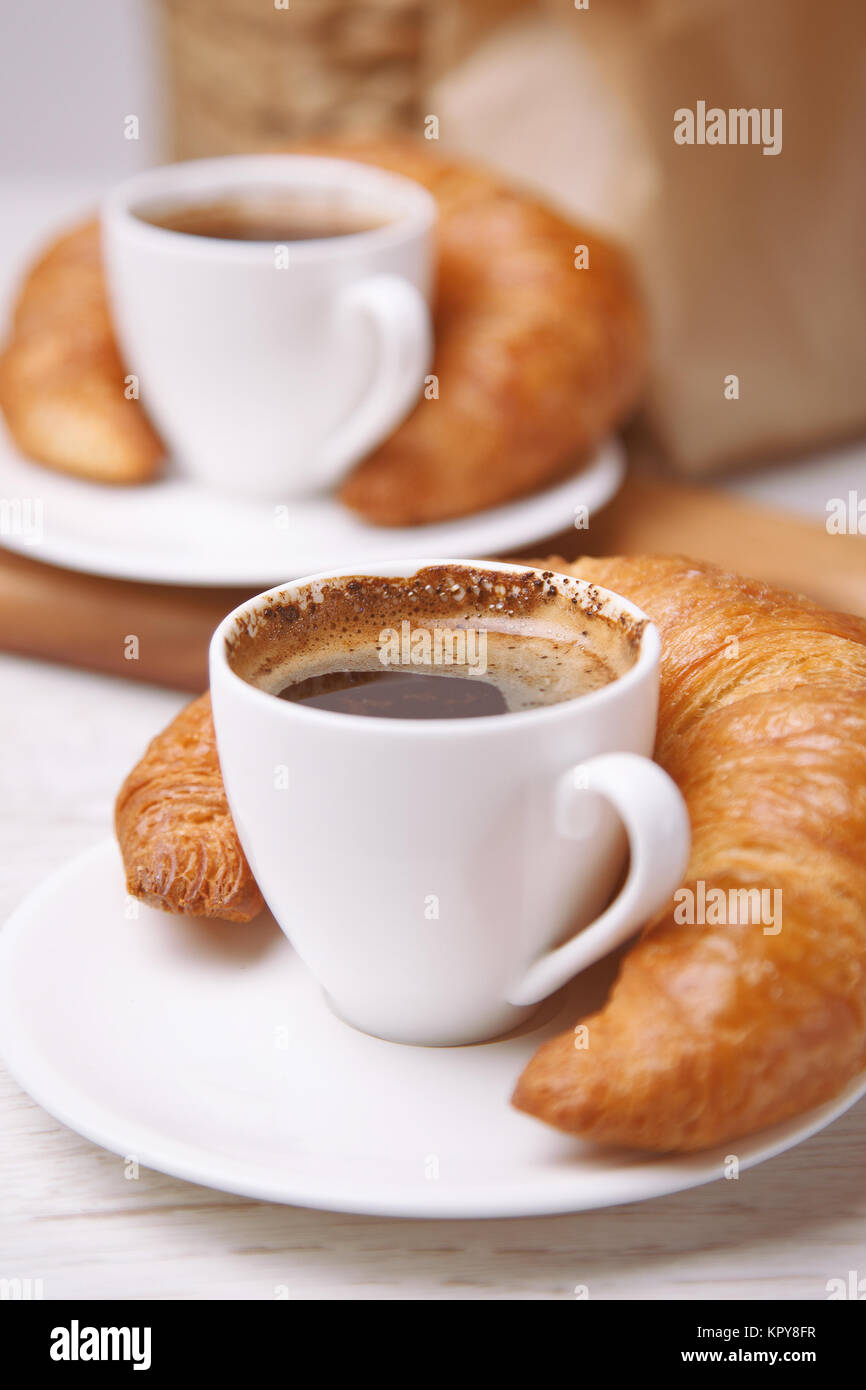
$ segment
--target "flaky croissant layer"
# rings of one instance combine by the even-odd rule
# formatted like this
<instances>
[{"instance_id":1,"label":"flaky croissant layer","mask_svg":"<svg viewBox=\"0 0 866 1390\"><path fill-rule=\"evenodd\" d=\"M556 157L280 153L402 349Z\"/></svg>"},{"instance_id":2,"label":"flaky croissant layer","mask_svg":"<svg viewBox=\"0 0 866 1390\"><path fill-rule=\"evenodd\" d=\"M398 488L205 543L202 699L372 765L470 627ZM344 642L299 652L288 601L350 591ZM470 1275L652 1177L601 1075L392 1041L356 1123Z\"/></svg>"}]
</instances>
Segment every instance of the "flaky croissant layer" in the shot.
<instances>
[{"instance_id":1,"label":"flaky croissant layer","mask_svg":"<svg viewBox=\"0 0 866 1390\"><path fill-rule=\"evenodd\" d=\"M161 470L163 447L144 413L116 345L103 276L98 225L94 220L57 238L29 271L14 308L11 339L0 355L0 405L11 433L23 453L52 467L99 482L137 485L155 478Z\"/></svg>"},{"instance_id":2,"label":"flaky croissant layer","mask_svg":"<svg viewBox=\"0 0 866 1390\"><path fill-rule=\"evenodd\" d=\"M659 625L663 645L661 701L656 756L684 792L693 828L691 859L682 891L629 951L605 1007L588 1019L580 1048L568 1032L543 1045L522 1074L513 1097L516 1106L562 1129L597 1141L661 1151L691 1150L735 1139L831 1099L866 1062L866 622L825 612L807 601L684 559L641 557L580 562L573 571L632 599ZM760 890L745 918L727 908L745 901L745 890ZM702 914L688 913L689 905L703 902Z\"/></svg>"},{"instance_id":3,"label":"flaky croissant layer","mask_svg":"<svg viewBox=\"0 0 866 1390\"><path fill-rule=\"evenodd\" d=\"M124 862L128 893L155 907L174 912L243 922L251 920L263 908L263 900L242 851L229 810L218 760L209 693L190 703L151 743L142 759L123 782L115 805L115 827Z\"/></svg>"}]
</instances>

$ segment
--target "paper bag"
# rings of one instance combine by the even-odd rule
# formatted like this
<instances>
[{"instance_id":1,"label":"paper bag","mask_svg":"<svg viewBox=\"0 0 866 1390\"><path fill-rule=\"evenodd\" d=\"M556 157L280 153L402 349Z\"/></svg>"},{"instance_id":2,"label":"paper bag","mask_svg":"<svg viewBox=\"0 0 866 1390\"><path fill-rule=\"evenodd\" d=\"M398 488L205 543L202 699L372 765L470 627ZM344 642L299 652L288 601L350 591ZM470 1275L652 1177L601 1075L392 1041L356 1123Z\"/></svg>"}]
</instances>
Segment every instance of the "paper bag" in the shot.
<instances>
[{"instance_id":1,"label":"paper bag","mask_svg":"<svg viewBox=\"0 0 866 1390\"><path fill-rule=\"evenodd\" d=\"M834 442L866 429L866 53L866 5L852 0L591 0L581 9L571 0L544 0L545 20L527 19L491 40L442 90L443 129L453 145L529 178L572 209L593 216L628 244L636 259L653 320L653 359L644 420L658 447L680 472L695 475Z\"/></svg>"}]
</instances>

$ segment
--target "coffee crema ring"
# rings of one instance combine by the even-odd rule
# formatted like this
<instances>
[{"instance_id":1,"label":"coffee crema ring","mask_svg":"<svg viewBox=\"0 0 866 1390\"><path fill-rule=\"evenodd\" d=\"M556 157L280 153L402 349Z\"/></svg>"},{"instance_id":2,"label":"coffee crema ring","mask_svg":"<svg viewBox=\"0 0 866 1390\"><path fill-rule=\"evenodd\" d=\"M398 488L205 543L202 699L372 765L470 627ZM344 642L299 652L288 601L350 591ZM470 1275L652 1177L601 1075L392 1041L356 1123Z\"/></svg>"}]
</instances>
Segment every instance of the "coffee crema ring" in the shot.
<instances>
[{"instance_id":1,"label":"coffee crema ring","mask_svg":"<svg viewBox=\"0 0 866 1390\"><path fill-rule=\"evenodd\" d=\"M614 679L634 662L645 624L607 603L602 591L549 571L506 571L458 564L426 567L408 576L344 576L298 590L293 586L272 597L266 606L241 613L227 642L228 664L243 680L275 693L298 679L336 669L363 669L356 661L350 668L339 666L348 653L366 652L372 665L381 633L409 618L415 628L458 625L484 631L492 641L510 634L588 646L609 669L608 679Z\"/></svg>"}]
</instances>

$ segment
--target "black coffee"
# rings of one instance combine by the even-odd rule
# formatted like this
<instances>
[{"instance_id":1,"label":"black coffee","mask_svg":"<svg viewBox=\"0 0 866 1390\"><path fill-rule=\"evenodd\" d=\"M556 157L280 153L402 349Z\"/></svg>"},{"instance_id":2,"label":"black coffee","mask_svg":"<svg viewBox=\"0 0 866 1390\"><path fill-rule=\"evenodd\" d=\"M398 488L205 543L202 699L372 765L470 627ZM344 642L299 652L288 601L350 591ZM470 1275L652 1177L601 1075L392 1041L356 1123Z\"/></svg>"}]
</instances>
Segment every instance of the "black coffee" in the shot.
<instances>
[{"instance_id":1,"label":"black coffee","mask_svg":"<svg viewBox=\"0 0 866 1390\"><path fill-rule=\"evenodd\" d=\"M454 719L514 713L577 698L614 680L619 672L606 651L597 649L580 634L502 630L493 626L472 629L416 625L404 620L399 630L383 625L373 641L354 630L348 642L321 648L292 670L282 669L283 680L269 678L268 685L282 699L329 711L398 719Z\"/></svg>"},{"instance_id":2,"label":"black coffee","mask_svg":"<svg viewBox=\"0 0 866 1390\"><path fill-rule=\"evenodd\" d=\"M508 713L505 696L496 685L476 676L433 674L421 671L355 671L333 672L309 678L288 686L279 692L280 698L334 712L383 718L420 719L468 718Z\"/></svg>"},{"instance_id":3,"label":"black coffee","mask_svg":"<svg viewBox=\"0 0 866 1390\"><path fill-rule=\"evenodd\" d=\"M637 658L644 624L619 612L608 613L602 592L550 572L502 572L458 563L426 566L408 577L359 576L318 582L297 593L275 596L264 608L239 621L226 643L230 666L241 678L276 697L326 711L398 719L456 719L519 713L570 701L607 685L629 670Z\"/></svg>"},{"instance_id":4,"label":"black coffee","mask_svg":"<svg viewBox=\"0 0 866 1390\"><path fill-rule=\"evenodd\" d=\"M166 230L204 237L254 242L283 243L348 236L373 229L384 224L383 220L314 196L290 196L276 192L250 192L207 202L160 208L154 211L141 211L137 214L141 220Z\"/></svg>"}]
</instances>

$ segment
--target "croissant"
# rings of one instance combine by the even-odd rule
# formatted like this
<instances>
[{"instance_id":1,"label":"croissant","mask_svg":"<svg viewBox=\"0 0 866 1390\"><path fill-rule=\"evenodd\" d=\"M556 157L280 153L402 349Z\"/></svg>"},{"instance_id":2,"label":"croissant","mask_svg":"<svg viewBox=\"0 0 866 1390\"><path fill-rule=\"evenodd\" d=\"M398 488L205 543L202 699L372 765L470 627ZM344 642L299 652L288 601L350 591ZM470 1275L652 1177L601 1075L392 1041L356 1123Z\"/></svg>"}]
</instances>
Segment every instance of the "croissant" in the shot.
<instances>
[{"instance_id":1,"label":"croissant","mask_svg":"<svg viewBox=\"0 0 866 1390\"><path fill-rule=\"evenodd\" d=\"M547 564L626 595L656 621L662 637L661 695L656 757L680 786L689 808L694 840L685 883L628 952L605 1007L585 1020L587 1047L576 1047L572 1031L543 1044L517 1082L514 1105L554 1126L596 1141L659 1151L686 1151L730 1141L831 1099L866 1063L866 620L824 611L809 601L685 558L637 557ZM118 804L118 829L131 891L176 911L244 917L260 900L224 803L208 702L203 696L167 728L124 784ZM683 912L756 890L768 895L769 915ZM171 797L166 810L158 809L163 786Z\"/></svg>"},{"instance_id":2,"label":"croissant","mask_svg":"<svg viewBox=\"0 0 866 1390\"><path fill-rule=\"evenodd\" d=\"M469 164L438 158L417 141L393 139L319 142L315 152L339 154L390 169L426 185L438 202L438 286L434 305L436 398L423 398L396 432L351 473L339 492L342 501L367 520L384 526L426 523L466 514L525 495L567 473L635 407L647 367L644 312L625 256L603 238L557 215L548 206ZM585 247L586 268L575 267L576 250Z\"/></svg>"},{"instance_id":3,"label":"croissant","mask_svg":"<svg viewBox=\"0 0 866 1390\"><path fill-rule=\"evenodd\" d=\"M585 1020L584 1047L568 1032L541 1046L520 1078L512 1101L519 1108L561 1129L598 1141L659 1151L688 1151L738 1138L831 1099L866 1062L866 621L823 611L808 600L680 558L582 560L572 572L625 595L644 609L660 628L663 652L656 759L677 782L688 806L694 838L684 887L629 951L605 1007ZM740 910L751 891L751 911Z\"/></svg>"},{"instance_id":4,"label":"croissant","mask_svg":"<svg viewBox=\"0 0 866 1390\"><path fill-rule=\"evenodd\" d=\"M0 358L0 403L11 433L23 453L54 468L100 482L142 483L158 475L163 449L137 398L127 398L124 371L115 343L103 279L97 223L91 222L59 238L29 273L14 309L11 340Z\"/></svg>"},{"instance_id":5,"label":"croissant","mask_svg":"<svg viewBox=\"0 0 866 1390\"><path fill-rule=\"evenodd\" d=\"M295 147L295 151L348 157L388 168L426 185L438 201L438 276L434 308L435 352L430 389L395 433L351 473L338 493L345 504L371 523L400 526L459 516L519 497L568 473L635 406L645 374L646 338L644 316L625 256L605 240L562 218L540 202L462 162L441 160L424 144L410 139L354 140L343 138ZM0 365L0 404L21 451L56 468L107 482L144 482L158 471L162 449L137 400L127 401L101 274L97 225L93 222L56 242L25 280L15 315L12 340Z\"/></svg>"},{"instance_id":6,"label":"croissant","mask_svg":"<svg viewBox=\"0 0 866 1390\"><path fill-rule=\"evenodd\" d=\"M151 906L178 913L243 922L253 919L263 907L263 901L240 845L228 807L218 761L209 693L193 701L152 741L142 759L125 779L115 803L115 827L125 869L128 893Z\"/></svg>"}]
</instances>

